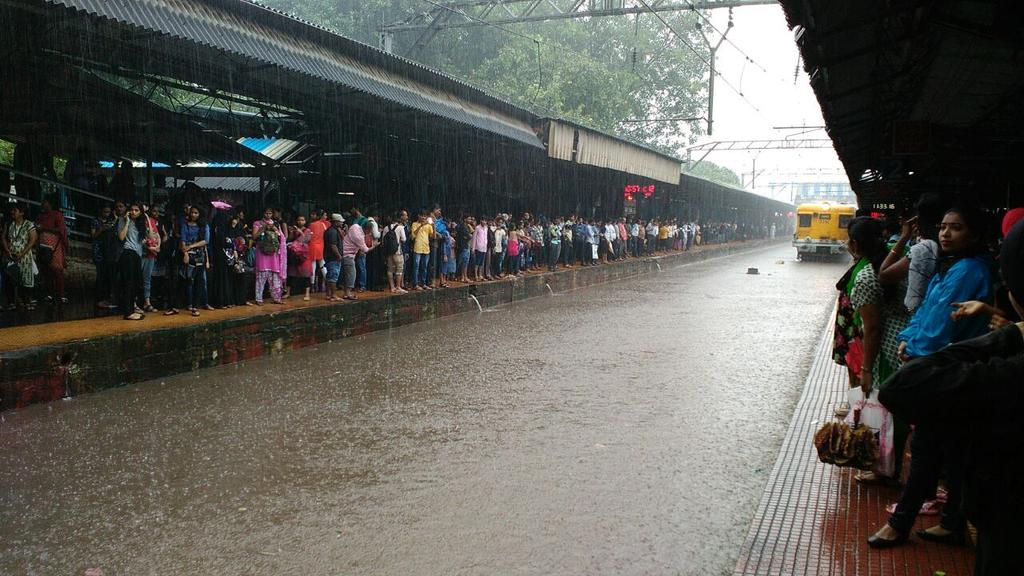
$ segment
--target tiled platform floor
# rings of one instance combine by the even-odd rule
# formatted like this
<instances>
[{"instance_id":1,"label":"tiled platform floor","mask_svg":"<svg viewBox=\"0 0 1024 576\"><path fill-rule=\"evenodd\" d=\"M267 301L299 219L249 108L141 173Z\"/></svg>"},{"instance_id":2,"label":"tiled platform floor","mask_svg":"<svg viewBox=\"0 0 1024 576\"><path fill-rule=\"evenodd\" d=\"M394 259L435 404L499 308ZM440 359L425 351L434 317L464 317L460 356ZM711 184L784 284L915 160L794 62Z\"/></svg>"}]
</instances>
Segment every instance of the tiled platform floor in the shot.
<instances>
[{"instance_id":1,"label":"tiled platform floor","mask_svg":"<svg viewBox=\"0 0 1024 576\"><path fill-rule=\"evenodd\" d=\"M938 570L949 576L968 576L972 572L973 554L969 549L924 542L913 537L903 546L887 550L875 550L868 547L865 540L888 518L884 507L898 498L899 489L860 485L852 479L855 471L823 464L818 459L812 441L815 430L831 416L835 405L846 397L846 370L831 361L831 324L819 345L801 397L740 554L733 576L798 576L809 575L864 576L931 576ZM938 523L937 516L919 517L916 529Z\"/></svg>"}]
</instances>

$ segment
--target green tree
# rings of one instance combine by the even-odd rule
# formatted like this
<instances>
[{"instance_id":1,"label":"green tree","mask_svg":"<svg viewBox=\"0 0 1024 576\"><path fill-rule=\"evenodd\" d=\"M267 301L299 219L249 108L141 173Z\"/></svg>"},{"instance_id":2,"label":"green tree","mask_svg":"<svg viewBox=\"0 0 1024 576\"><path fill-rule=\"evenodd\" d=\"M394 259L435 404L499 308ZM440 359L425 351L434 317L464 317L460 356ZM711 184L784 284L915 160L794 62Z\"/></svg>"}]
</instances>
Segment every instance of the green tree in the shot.
<instances>
[{"instance_id":1,"label":"green tree","mask_svg":"<svg viewBox=\"0 0 1024 576\"><path fill-rule=\"evenodd\" d=\"M0 164L9 166L13 165L13 160L14 144L5 140L0 140Z\"/></svg>"},{"instance_id":2,"label":"green tree","mask_svg":"<svg viewBox=\"0 0 1024 576\"><path fill-rule=\"evenodd\" d=\"M705 160L701 162L692 170L686 171L686 174L715 182L721 184L737 188L742 188L742 182L739 176L730 169Z\"/></svg>"},{"instance_id":3,"label":"green tree","mask_svg":"<svg viewBox=\"0 0 1024 576\"><path fill-rule=\"evenodd\" d=\"M603 131L633 139L671 154L679 154L680 149L703 132L703 122L663 121L623 122L633 120L699 117L705 114L706 100L707 52L695 27L698 16L688 11L661 14L684 39L680 39L653 15L563 20L498 27L488 26L442 30L422 51L409 53L420 32L416 31L396 35L393 52L460 78L484 90L540 114L567 118ZM395 22L432 7L420 0L367 0L357 3L339 3L335 0L263 0L271 6L374 46L382 22Z\"/></svg>"}]
</instances>

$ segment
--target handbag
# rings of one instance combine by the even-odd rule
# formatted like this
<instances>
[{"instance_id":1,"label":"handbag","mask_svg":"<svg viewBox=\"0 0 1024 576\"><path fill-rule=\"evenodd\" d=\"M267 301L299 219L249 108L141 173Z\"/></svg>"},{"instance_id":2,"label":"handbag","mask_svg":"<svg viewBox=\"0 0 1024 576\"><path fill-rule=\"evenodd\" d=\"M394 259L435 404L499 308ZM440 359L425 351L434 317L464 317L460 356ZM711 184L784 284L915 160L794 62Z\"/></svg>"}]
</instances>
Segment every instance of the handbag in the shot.
<instances>
[{"instance_id":1,"label":"handbag","mask_svg":"<svg viewBox=\"0 0 1024 576\"><path fill-rule=\"evenodd\" d=\"M851 409L846 419L847 424L855 424L859 421L860 425L868 427L872 432L877 449L877 457L870 469L878 475L891 478L895 471L894 434L894 423L892 414L878 401L878 390L872 390L868 397L864 398L862 390L858 388L853 388L848 391L849 402Z\"/></svg>"},{"instance_id":2,"label":"handbag","mask_svg":"<svg viewBox=\"0 0 1024 576\"><path fill-rule=\"evenodd\" d=\"M8 280L20 286L21 282L21 273L19 264L12 260L6 260L3 265L3 273L7 276Z\"/></svg>"},{"instance_id":3,"label":"handbag","mask_svg":"<svg viewBox=\"0 0 1024 576\"><path fill-rule=\"evenodd\" d=\"M204 266L206 262L207 251L203 248L196 248L188 252L189 260L188 266Z\"/></svg>"},{"instance_id":4,"label":"handbag","mask_svg":"<svg viewBox=\"0 0 1024 576\"><path fill-rule=\"evenodd\" d=\"M858 422L860 411L855 411L853 424L843 421L825 423L814 435L813 442L821 462L841 467L852 467L860 469L870 469L878 459L878 449L873 430L867 426Z\"/></svg>"}]
</instances>

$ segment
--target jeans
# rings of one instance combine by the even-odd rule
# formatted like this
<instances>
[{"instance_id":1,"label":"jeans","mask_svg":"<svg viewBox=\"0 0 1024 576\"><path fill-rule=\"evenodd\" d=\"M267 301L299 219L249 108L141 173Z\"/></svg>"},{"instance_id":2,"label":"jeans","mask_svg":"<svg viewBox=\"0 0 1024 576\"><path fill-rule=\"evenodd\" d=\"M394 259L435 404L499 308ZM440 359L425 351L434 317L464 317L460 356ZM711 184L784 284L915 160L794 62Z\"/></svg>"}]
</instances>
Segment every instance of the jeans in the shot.
<instances>
[{"instance_id":1,"label":"jeans","mask_svg":"<svg viewBox=\"0 0 1024 576\"><path fill-rule=\"evenodd\" d=\"M896 530L905 534L910 532L921 506L926 500L934 495L943 463L946 465L947 502L944 506L940 524L944 528L953 531L964 531L965 520L961 507L961 498L965 468L963 459L966 448L963 443L931 426L917 425L911 440L911 458L909 475L895 511L887 522Z\"/></svg>"},{"instance_id":2,"label":"jeans","mask_svg":"<svg viewBox=\"0 0 1024 576\"><path fill-rule=\"evenodd\" d=\"M351 289L355 287L357 276L357 258L350 256L345 256L342 260L342 278L344 287Z\"/></svg>"},{"instance_id":3,"label":"jeans","mask_svg":"<svg viewBox=\"0 0 1024 576\"><path fill-rule=\"evenodd\" d=\"M426 285L429 275L430 253L422 254L413 252L412 278L414 287Z\"/></svg>"},{"instance_id":4,"label":"jeans","mask_svg":"<svg viewBox=\"0 0 1024 576\"><path fill-rule=\"evenodd\" d=\"M428 254L427 267L422 284L426 286L432 285L439 263L442 259L442 254L440 253L438 244L432 242L430 248L430 253Z\"/></svg>"},{"instance_id":5,"label":"jeans","mask_svg":"<svg viewBox=\"0 0 1024 576\"><path fill-rule=\"evenodd\" d=\"M156 261L154 258L142 258L141 270L143 295L144 300L148 301L151 297L151 280Z\"/></svg>"},{"instance_id":6,"label":"jeans","mask_svg":"<svg viewBox=\"0 0 1024 576\"><path fill-rule=\"evenodd\" d=\"M190 309L208 305L207 281L206 270L205 266L198 266L190 267L192 277L186 280L186 289L187 307Z\"/></svg>"},{"instance_id":7,"label":"jeans","mask_svg":"<svg viewBox=\"0 0 1024 576\"><path fill-rule=\"evenodd\" d=\"M548 264L549 270L553 271L557 269L558 259L560 252L560 244L549 244L549 253Z\"/></svg>"},{"instance_id":8,"label":"jeans","mask_svg":"<svg viewBox=\"0 0 1024 576\"><path fill-rule=\"evenodd\" d=\"M337 260L333 261L325 262L326 280L329 283L337 285L341 274L341 261Z\"/></svg>"},{"instance_id":9,"label":"jeans","mask_svg":"<svg viewBox=\"0 0 1024 576\"><path fill-rule=\"evenodd\" d=\"M520 255L509 255L509 272L512 276L518 274L519 270Z\"/></svg>"},{"instance_id":10,"label":"jeans","mask_svg":"<svg viewBox=\"0 0 1024 576\"><path fill-rule=\"evenodd\" d=\"M366 257L366 253L360 253L355 258L356 274L356 278L355 282L359 289L365 290L367 285L367 278Z\"/></svg>"}]
</instances>

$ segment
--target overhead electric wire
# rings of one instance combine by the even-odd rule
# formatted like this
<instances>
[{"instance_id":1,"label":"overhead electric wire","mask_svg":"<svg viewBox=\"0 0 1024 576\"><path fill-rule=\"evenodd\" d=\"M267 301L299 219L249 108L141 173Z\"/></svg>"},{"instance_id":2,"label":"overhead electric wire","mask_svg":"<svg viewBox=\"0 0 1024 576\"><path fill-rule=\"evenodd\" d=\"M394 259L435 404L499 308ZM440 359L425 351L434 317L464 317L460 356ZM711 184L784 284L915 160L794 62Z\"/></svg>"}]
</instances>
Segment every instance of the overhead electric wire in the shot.
<instances>
[{"instance_id":1,"label":"overhead electric wire","mask_svg":"<svg viewBox=\"0 0 1024 576\"><path fill-rule=\"evenodd\" d=\"M500 25L492 23L480 18L473 16L466 12L447 5L440 4L432 0L421 0L436 7L446 10L482 24L493 27L506 32L538 43L543 43L538 39L530 36L504 27Z\"/></svg>"},{"instance_id":2,"label":"overhead electric wire","mask_svg":"<svg viewBox=\"0 0 1024 576\"><path fill-rule=\"evenodd\" d=\"M492 23L472 15L460 9L435 2L434 0L421 0L437 8L445 10L482 24L533 42L537 48L538 78L537 89L531 99L529 106L540 106L550 115L554 114L551 109L535 102L536 98L540 91L543 78L543 71L540 47L545 46L580 56L589 60L595 60L593 55L583 53L560 44L554 44L505 27L501 25ZM647 78L637 73L642 78ZM577 75L581 72L577 70Z\"/></svg>"},{"instance_id":3,"label":"overhead electric wire","mask_svg":"<svg viewBox=\"0 0 1024 576\"><path fill-rule=\"evenodd\" d=\"M530 41L534 43L536 47L537 62L538 68L538 76L535 90L529 105L531 107L535 106L535 101L541 90L541 86L543 79L543 73L540 48L542 44L546 44L539 39L504 27L473 16L465 12L446 5L440 4L432 0L422 0L425 2L434 6L454 13L469 19L497 29L499 30Z\"/></svg>"},{"instance_id":4,"label":"overhead electric wire","mask_svg":"<svg viewBox=\"0 0 1024 576\"><path fill-rule=\"evenodd\" d=\"M736 44L731 40L727 38L725 34L715 27L711 20L704 15L690 0L684 0L690 8L692 12L696 13L698 17L705 21L712 30L722 36L723 40L737 50L746 60L759 68L766 73L770 72L763 66L757 62ZM730 20L731 18L731 7L730 9Z\"/></svg>"},{"instance_id":5,"label":"overhead electric wire","mask_svg":"<svg viewBox=\"0 0 1024 576\"><path fill-rule=\"evenodd\" d=\"M640 3L652 14L678 39L697 56L710 70L712 67L710 61L703 57L704 56L680 34L675 29L672 25L668 22L644 0L636 0ZM760 109L744 95L742 91L729 82L721 73L715 70L714 75L721 79L724 84L736 94L756 112L764 117Z\"/></svg>"}]
</instances>

